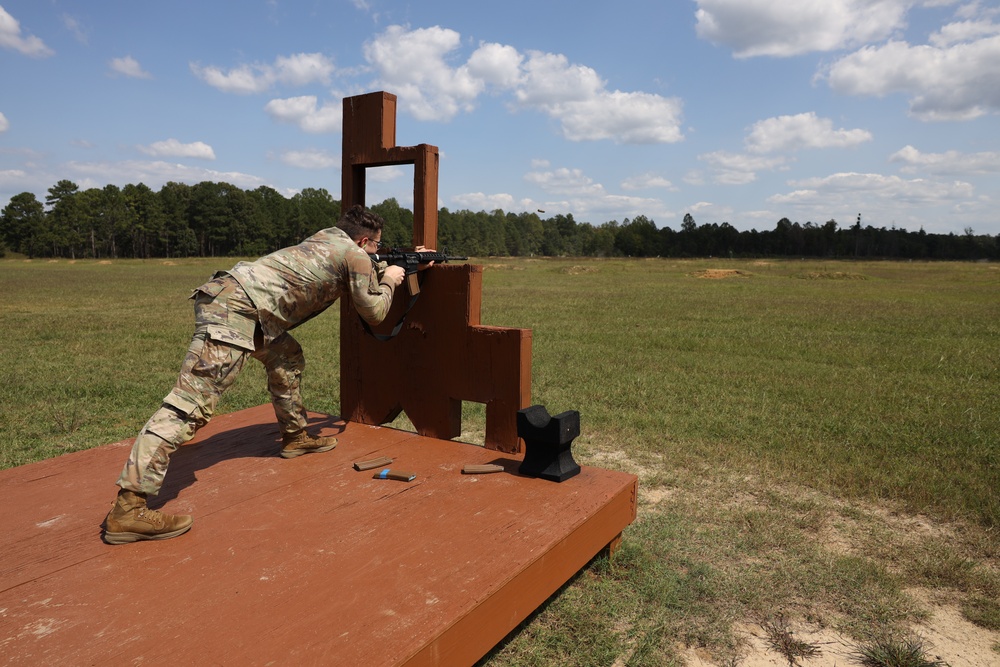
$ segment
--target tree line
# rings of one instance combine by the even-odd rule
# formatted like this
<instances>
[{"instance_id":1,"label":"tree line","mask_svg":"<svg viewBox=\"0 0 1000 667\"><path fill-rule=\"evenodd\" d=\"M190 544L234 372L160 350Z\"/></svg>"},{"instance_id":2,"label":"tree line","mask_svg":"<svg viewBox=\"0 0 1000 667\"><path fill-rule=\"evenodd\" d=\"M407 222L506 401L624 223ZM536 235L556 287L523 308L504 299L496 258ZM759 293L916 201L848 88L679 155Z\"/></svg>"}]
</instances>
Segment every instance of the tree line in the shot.
<instances>
[{"instance_id":1,"label":"tree line","mask_svg":"<svg viewBox=\"0 0 1000 667\"><path fill-rule=\"evenodd\" d=\"M290 198L265 185L248 191L224 182L202 182L195 185L168 182L157 192L142 184L80 190L75 183L63 179L49 189L44 204L28 191L14 196L0 214L0 257L5 249L34 258L137 258L211 256L258 256L297 243L321 229L334 225L340 215L340 203L324 189L308 188ZM1000 259L1000 236L977 235L967 228L964 234L938 234L862 226L860 218L843 228L834 220L801 224L782 217L772 230L739 231L727 222L698 225L690 214L685 215L678 230L658 226L644 215L598 225L575 221L571 214L543 218L536 214L440 209L438 245L452 253L479 257L494 256L770 257L891 258L958 260ZM382 238L389 246L408 246L412 240L413 213L391 198L370 207L387 221Z\"/></svg>"}]
</instances>

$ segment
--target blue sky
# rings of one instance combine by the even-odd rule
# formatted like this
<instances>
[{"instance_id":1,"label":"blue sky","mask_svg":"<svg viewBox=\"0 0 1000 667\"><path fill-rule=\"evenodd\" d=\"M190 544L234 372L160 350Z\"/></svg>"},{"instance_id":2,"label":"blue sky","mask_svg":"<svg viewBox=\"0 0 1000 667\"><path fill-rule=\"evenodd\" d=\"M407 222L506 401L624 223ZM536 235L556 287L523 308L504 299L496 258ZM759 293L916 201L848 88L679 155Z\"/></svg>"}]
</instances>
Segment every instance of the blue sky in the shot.
<instances>
[{"instance_id":1,"label":"blue sky","mask_svg":"<svg viewBox=\"0 0 1000 667\"><path fill-rule=\"evenodd\" d=\"M694 0L540 0L403 2L384 0L106 2L55 0L0 0L0 207L21 191L34 192L40 200L62 178L86 188L141 182L156 190L167 182L225 181L248 190L266 184L289 196L305 188L324 188L340 199L341 100L347 96L382 90L398 95L397 141L401 145L432 144L441 148L440 204L454 210L544 211L595 224L645 215L659 225L678 229L686 212L699 224L728 222L740 230L773 229L779 219L850 226L860 212L863 224L944 233L1000 234L1000 13L997 2L953 0ZM392 167L369 171L368 203L392 197L412 207L412 169Z\"/></svg>"}]
</instances>

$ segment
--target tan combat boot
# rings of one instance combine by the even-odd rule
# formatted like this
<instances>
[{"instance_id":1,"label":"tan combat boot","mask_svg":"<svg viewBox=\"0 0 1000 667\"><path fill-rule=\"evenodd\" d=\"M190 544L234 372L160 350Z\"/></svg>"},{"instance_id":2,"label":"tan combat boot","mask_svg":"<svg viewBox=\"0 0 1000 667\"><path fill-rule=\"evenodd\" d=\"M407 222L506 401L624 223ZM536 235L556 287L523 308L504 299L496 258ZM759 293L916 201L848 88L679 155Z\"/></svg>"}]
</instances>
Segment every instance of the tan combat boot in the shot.
<instances>
[{"instance_id":1,"label":"tan combat boot","mask_svg":"<svg viewBox=\"0 0 1000 667\"><path fill-rule=\"evenodd\" d=\"M329 436L314 437L304 430L291 434L287 434L283 435L283 447L281 451L281 456L285 458L292 458L309 453L319 453L328 451L334 448L337 444L337 438Z\"/></svg>"},{"instance_id":2,"label":"tan combat boot","mask_svg":"<svg viewBox=\"0 0 1000 667\"><path fill-rule=\"evenodd\" d=\"M125 489L121 489L112 508L105 521L104 541L110 544L122 544L145 540L161 540L178 536L189 530L194 520L188 515L171 515L147 508L145 496Z\"/></svg>"}]
</instances>

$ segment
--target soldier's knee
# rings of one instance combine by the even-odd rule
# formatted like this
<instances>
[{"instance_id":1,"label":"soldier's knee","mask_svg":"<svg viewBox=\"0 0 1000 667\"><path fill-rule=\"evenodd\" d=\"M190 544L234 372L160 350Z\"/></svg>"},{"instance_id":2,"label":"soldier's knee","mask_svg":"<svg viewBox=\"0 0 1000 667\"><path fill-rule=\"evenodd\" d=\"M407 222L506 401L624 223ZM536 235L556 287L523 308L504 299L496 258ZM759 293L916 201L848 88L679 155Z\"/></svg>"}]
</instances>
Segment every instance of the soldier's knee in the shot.
<instances>
[{"instance_id":1,"label":"soldier's knee","mask_svg":"<svg viewBox=\"0 0 1000 667\"><path fill-rule=\"evenodd\" d=\"M147 424L146 429L170 442L179 444L190 439L198 429L203 426L213 417L215 400L200 400L184 392L175 389L163 399L163 405L153 416Z\"/></svg>"},{"instance_id":2,"label":"soldier's knee","mask_svg":"<svg viewBox=\"0 0 1000 667\"><path fill-rule=\"evenodd\" d=\"M305 359L303 350L301 346L296 340L289 338L289 341L281 349L282 365L287 369L301 372L305 366Z\"/></svg>"}]
</instances>

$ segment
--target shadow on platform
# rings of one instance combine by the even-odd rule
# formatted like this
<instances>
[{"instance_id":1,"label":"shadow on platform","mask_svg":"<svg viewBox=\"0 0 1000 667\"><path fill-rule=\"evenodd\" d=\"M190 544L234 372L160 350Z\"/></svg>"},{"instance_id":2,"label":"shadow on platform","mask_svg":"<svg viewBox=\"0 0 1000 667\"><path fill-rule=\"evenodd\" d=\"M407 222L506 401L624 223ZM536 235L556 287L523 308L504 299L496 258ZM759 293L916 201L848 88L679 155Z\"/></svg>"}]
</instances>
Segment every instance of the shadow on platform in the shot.
<instances>
[{"instance_id":1,"label":"shadow on platform","mask_svg":"<svg viewBox=\"0 0 1000 667\"><path fill-rule=\"evenodd\" d=\"M7 664L235 664L470 665L481 659L635 520L637 481L633 475L587 467L567 482L555 483L516 474L520 459L477 446L427 438L408 432L341 421L325 415L311 415L311 427L341 440L333 451L286 460L277 455L279 437L270 405L218 416L174 456L159 503L168 511L195 515L193 530L176 539L117 546L103 544L98 526L114 499L114 483L132 443L128 440L3 471L0 479L0 646ZM353 469L353 462L380 456L393 458L391 466L417 475L412 482L382 480ZM483 475L461 474L465 464L501 463L506 472Z\"/></svg>"}]
</instances>

